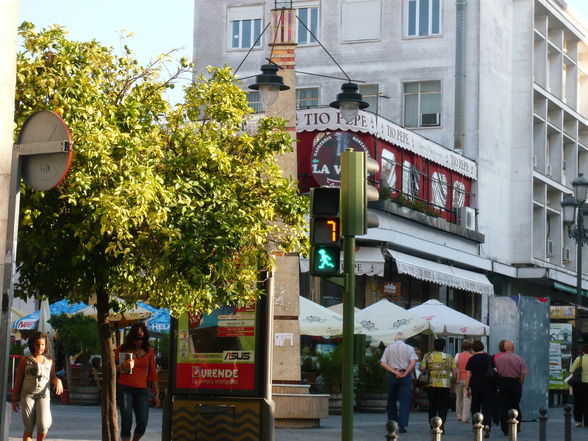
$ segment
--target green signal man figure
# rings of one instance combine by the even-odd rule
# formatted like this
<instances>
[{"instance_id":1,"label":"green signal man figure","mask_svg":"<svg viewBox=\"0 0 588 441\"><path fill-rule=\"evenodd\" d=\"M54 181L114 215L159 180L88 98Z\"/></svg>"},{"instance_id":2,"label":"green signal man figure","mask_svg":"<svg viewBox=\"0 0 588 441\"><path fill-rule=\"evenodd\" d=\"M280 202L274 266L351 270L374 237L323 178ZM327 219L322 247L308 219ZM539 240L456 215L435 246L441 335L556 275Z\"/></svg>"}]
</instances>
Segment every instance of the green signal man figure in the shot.
<instances>
[{"instance_id":1,"label":"green signal man figure","mask_svg":"<svg viewBox=\"0 0 588 441\"><path fill-rule=\"evenodd\" d=\"M320 259L319 268L322 269L329 267L330 268L334 268L334 265L331 258L324 249L319 249L318 253L320 254Z\"/></svg>"}]
</instances>

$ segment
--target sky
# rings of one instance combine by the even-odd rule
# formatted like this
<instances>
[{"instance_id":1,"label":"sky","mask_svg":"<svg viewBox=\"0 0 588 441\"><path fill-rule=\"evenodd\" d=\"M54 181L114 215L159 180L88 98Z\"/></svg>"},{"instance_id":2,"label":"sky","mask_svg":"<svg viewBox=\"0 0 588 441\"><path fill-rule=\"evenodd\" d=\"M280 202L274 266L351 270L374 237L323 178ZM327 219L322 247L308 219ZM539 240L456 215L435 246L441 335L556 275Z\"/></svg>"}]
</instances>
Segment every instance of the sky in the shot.
<instances>
[{"instance_id":1,"label":"sky","mask_svg":"<svg viewBox=\"0 0 588 441\"><path fill-rule=\"evenodd\" d=\"M117 51L121 48L120 31L124 30L135 34L127 43L134 52L141 63L146 63L156 55L174 49L179 49L176 60L183 56L192 57L194 10L194 0L24 0L20 0L20 21L29 21L41 28L54 24L62 25L68 30L70 39L83 41L95 39L107 46L111 46ZM568 0L566 4L584 18L584 22L588 25L588 0ZM181 87L177 87L170 94L169 98L174 102L181 100Z\"/></svg>"},{"instance_id":2,"label":"sky","mask_svg":"<svg viewBox=\"0 0 588 441\"><path fill-rule=\"evenodd\" d=\"M144 64L159 54L175 49L179 49L174 59L178 59L182 56L192 59L194 8L194 0L24 0L20 0L20 21L30 21L39 29L58 23L69 31L68 37L73 40L85 41L95 39L104 45L113 47L116 54L121 53L121 30L135 34L126 43L134 52L139 61ZM170 91L169 99L176 103L182 98L181 86Z\"/></svg>"}]
</instances>

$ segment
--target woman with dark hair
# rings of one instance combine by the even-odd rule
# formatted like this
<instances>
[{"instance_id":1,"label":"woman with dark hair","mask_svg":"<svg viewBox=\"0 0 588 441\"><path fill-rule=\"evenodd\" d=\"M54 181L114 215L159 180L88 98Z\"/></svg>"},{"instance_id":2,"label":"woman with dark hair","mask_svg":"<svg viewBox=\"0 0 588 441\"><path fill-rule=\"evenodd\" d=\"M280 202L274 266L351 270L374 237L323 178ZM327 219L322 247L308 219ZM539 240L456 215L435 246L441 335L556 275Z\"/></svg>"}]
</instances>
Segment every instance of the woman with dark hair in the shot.
<instances>
[{"instance_id":1,"label":"woman with dark hair","mask_svg":"<svg viewBox=\"0 0 588 441\"><path fill-rule=\"evenodd\" d=\"M493 399L496 389L495 379L489 378L489 372L495 369L493 357L484 352L484 345L481 341L477 340L472 343L472 349L474 353L467 362L466 366L466 370L470 372L467 385L468 395L471 396L471 410L472 414L481 411L484 417L484 437L488 438L492 427L493 405Z\"/></svg>"},{"instance_id":2,"label":"woman with dark hair","mask_svg":"<svg viewBox=\"0 0 588 441\"><path fill-rule=\"evenodd\" d=\"M445 348L446 343L443 338L436 338L433 343L433 347L434 351L425 355L419 367L420 371L429 370L429 379L427 391L429 406L428 415L430 424L432 418L436 416L440 417L442 421L441 429L444 433L444 427L450 405L450 390L452 379L457 379L458 373L454 360L451 356L443 352Z\"/></svg>"},{"instance_id":3,"label":"woman with dark hair","mask_svg":"<svg viewBox=\"0 0 588 441\"><path fill-rule=\"evenodd\" d=\"M24 426L23 441L31 441L33 432L36 425L37 433L37 441L44 440L51 425L52 421L50 410L50 384L53 383L56 395L61 395L63 389L61 381L55 374L55 367L52 359L45 355L49 349L49 340L46 333L34 332L27 342L31 355L21 358L18 367L13 390L12 403L12 409L17 412L22 408L22 415Z\"/></svg>"},{"instance_id":4,"label":"woman with dark hair","mask_svg":"<svg viewBox=\"0 0 588 441\"><path fill-rule=\"evenodd\" d=\"M147 426L149 406L147 385L151 383L155 392L155 406L159 408L160 404L154 351L149 347L149 334L144 323L138 323L132 326L123 343L117 349L115 353L115 362L117 366L118 379L117 384L117 396L121 417L121 441L131 441L131 429L134 411L136 424L132 440L137 441L144 435Z\"/></svg>"}]
</instances>

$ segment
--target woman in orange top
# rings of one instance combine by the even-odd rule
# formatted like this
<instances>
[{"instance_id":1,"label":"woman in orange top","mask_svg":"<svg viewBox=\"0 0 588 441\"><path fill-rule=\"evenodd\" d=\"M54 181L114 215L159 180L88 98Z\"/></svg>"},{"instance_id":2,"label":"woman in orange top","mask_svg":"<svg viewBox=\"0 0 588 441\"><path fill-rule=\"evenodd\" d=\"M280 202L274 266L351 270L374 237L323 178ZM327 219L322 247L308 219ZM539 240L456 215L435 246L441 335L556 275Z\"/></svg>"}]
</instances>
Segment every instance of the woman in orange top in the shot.
<instances>
[{"instance_id":1,"label":"woman in orange top","mask_svg":"<svg viewBox=\"0 0 588 441\"><path fill-rule=\"evenodd\" d=\"M155 392L155 406L159 407L160 403L154 352L149 345L149 334L144 323L138 323L132 326L122 345L117 348L115 355L118 376L117 393L118 404L121 414L121 441L130 441L131 429L134 411L136 424L132 440L137 441L144 435L147 426L149 406L147 385L150 381Z\"/></svg>"}]
</instances>

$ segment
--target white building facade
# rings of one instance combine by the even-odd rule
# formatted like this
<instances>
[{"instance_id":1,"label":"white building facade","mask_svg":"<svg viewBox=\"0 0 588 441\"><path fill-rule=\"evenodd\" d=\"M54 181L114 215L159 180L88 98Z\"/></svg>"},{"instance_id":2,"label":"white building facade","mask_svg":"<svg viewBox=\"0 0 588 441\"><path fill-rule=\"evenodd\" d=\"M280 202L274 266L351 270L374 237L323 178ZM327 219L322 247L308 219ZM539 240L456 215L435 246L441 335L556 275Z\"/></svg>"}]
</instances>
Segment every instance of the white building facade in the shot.
<instances>
[{"instance_id":1,"label":"white building facade","mask_svg":"<svg viewBox=\"0 0 588 441\"><path fill-rule=\"evenodd\" d=\"M305 0L292 2L305 26L298 24L296 55L297 98L300 109L327 106L334 99L347 75L358 83L371 112L474 163L476 175L464 204L476 210L475 222L467 224L456 217L461 205L453 203L443 208L451 212L446 225L407 210L379 211L380 227L372 230L358 242L387 249L386 262L399 260L392 254L401 253L460 270L488 277L497 295L528 295L575 303L576 246L563 224L560 202L564 195L572 193L571 180L588 169L588 30L566 11L564 2L553 0ZM271 32L261 33L268 23L274 0L195 0L194 54L197 72L204 72L207 65L238 67L245 88L270 54ZM465 302L457 299L455 287L436 284L421 298L408 299L413 306L432 294L483 320L487 317L487 304L475 289ZM588 270L588 254L584 254L583 274ZM364 300L370 303L378 297L375 291ZM345 75L323 48L321 43L344 70ZM583 280L583 288L588 290L588 280ZM299 119L299 132L305 131Z\"/></svg>"}]
</instances>

